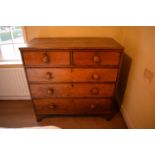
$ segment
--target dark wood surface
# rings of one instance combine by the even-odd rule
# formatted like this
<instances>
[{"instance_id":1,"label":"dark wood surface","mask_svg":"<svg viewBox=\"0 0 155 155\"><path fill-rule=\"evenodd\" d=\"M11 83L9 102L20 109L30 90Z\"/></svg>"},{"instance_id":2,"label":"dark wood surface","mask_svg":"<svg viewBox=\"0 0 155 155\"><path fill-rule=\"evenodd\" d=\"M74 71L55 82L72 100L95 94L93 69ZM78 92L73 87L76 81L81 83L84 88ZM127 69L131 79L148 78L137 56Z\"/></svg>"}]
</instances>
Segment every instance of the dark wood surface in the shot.
<instances>
[{"instance_id":1,"label":"dark wood surface","mask_svg":"<svg viewBox=\"0 0 155 155\"><path fill-rule=\"evenodd\" d=\"M70 55L69 50L49 50L48 52L46 51L41 50L37 50L35 51L23 52L23 58L25 65L40 65L44 66L49 65L69 65L70 61Z\"/></svg>"},{"instance_id":2,"label":"dark wood surface","mask_svg":"<svg viewBox=\"0 0 155 155\"><path fill-rule=\"evenodd\" d=\"M110 119L113 115L113 109L115 102L115 97L116 87L118 79L118 74L120 69L123 50L122 46L111 38L42 38L38 39L33 39L25 48L20 48L30 90L31 96L33 100L35 110L38 121L42 119L43 115L56 114L91 114L95 114L106 116L107 119ZM53 111L52 106L59 108ZM54 105L51 105L51 101L54 102Z\"/></svg>"},{"instance_id":3,"label":"dark wood surface","mask_svg":"<svg viewBox=\"0 0 155 155\"><path fill-rule=\"evenodd\" d=\"M47 98L49 99L45 98L47 99L34 99L33 101L35 105L37 113L40 114L45 114L43 115L50 114L75 114L75 107L73 103L72 104L72 100L68 99L51 99Z\"/></svg>"},{"instance_id":4,"label":"dark wood surface","mask_svg":"<svg viewBox=\"0 0 155 155\"><path fill-rule=\"evenodd\" d=\"M114 92L115 84L95 84L97 83L90 84L84 83L82 84L30 84L30 87L31 93L34 98L43 98L64 97L112 97Z\"/></svg>"},{"instance_id":5,"label":"dark wood surface","mask_svg":"<svg viewBox=\"0 0 155 155\"><path fill-rule=\"evenodd\" d=\"M103 52L103 50L98 50L98 52L94 52L94 49L93 51L89 50L74 50L73 56L74 64L77 65L94 65L98 66L103 65L107 65L111 66L113 65L117 66L119 65L120 57L120 53L118 52Z\"/></svg>"},{"instance_id":6,"label":"dark wood surface","mask_svg":"<svg viewBox=\"0 0 155 155\"><path fill-rule=\"evenodd\" d=\"M71 37L73 38L36 38L31 41L27 44L27 47L20 48L21 50L34 49L34 50L37 49L123 49L123 47L117 42L114 39L110 38L88 38L84 37L80 38L74 37L75 38Z\"/></svg>"},{"instance_id":7,"label":"dark wood surface","mask_svg":"<svg viewBox=\"0 0 155 155\"><path fill-rule=\"evenodd\" d=\"M97 99L99 100L93 99L64 99L61 98L57 99L34 99L33 101L35 105L36 109L36 111L40 114L70 114L68 115L75 114L103 114L106 112L107 112L112 109L112 100L110 99Z\"/></svg>"},{"instance_id":8,"label":"dark wood surface","mask_svg":"<svg viewBox=\"0 0 155 155\"><path fill-rule=\"evenodd\" d=\"M52 82L50 83L57 82L116 82L117 75L118 69L116 68L72 68L74 69L68 68L28 68L27 70L28 80L31 82Z\"/></svg>"}]
</instances>

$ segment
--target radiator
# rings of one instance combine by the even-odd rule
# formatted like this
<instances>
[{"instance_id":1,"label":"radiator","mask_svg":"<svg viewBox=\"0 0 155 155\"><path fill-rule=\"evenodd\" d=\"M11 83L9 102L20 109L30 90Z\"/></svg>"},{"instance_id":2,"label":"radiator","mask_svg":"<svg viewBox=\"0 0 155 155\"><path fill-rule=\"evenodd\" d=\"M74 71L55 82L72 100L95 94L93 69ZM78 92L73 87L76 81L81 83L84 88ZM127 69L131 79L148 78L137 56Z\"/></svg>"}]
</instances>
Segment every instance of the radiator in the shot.
<instances>
[{"instance_id":1,"label":"radiator","mask_svg":"<svg viewBox=\"0 0 155 155\"><path fill-rule=\"evenodd\" d=\"M30 99L30 95L26 79L24 69L22 68L0 68L0 100L21 100Z\"/></svg>"}]
</instances>

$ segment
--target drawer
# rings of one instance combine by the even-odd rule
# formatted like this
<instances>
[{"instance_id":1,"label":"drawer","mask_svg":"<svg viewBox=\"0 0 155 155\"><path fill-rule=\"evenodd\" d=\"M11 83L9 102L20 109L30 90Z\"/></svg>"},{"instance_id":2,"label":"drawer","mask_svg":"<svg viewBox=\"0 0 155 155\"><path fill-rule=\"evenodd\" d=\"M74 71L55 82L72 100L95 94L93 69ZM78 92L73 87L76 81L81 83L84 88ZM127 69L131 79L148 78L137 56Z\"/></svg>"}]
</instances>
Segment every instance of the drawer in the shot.
<instances>
[{"instance_id":1,"label":"drawer","mask_svg":"<svg viewBox=\"0 0 155 155\"><path fill-rule=\"evenodd\" d=\"M74 114L75 112L75 107L71 99L35 99L34 101L33 99L34 106L35 104L35 109L38 114Z\"/></svg>"},{"instance_id":2,"label":"drawer","mask_svg":"<svg viewBox=\"0 0 155 155\"><path fill-rule=\"evenodd\" d=\"M26 69L28 80L31 82L70 82L72 80L71 73L71 69L63 68L28 68Z\"/></svg>"},{"instance_id":3,"label":"drawer","mask_svg":"<svg viewBox=\"0 0 155 155\"><path fill-rule=\"evenodd\" d=\"M30 84L31 93L33 98L45 98L60 97L71 97L72 85L70 84Z\"/></svg>"},{"instance_id":4,"label":"drawer","mask_svg":"<svg viewBox=\"0 0 155 155\"><path fill-rule=\"evenodd\" d=\"M120 53L118 52L114 52L111 50L74 50L73 55L73 59L74 65L93 65L98 66L102 65L113 66L118 66L120 61Z\"/></svg>"},{"instance_id":5,"label":"drawer","mask_svg":"<svg viewBox=\"0 0 155 155\"><path fill-rule=\"evenodd\" d=\"M72 78L74 82L115 82L117 78L118 69L112 68L101 68L103 69L97 68L74 68L72 74L73 72Z\"/></svg>"},{"instance_id":6,"label":"drawer","mask_svg":"<svg viewBox=\"0 0 155 155\"><path fill-rule=\"evenodd\" d=\"M56 65L69 65L70 63L70 55L69 50L47 50L45 51L41 50L38 50L34 51L29 51L23 52L23 60L26 66L27 65L31 65L35 66L40 65L44 66L51 65L51 66Z\"/></svg>"},{"instance_id":7,"label":"drawer","mask_svg":"<svg viewBox=\"0 0 155 155\"><path fill-rule=\"evenodd\" d=\"M62 97L112 97L114 92L115 84L32 84L30 85L31 93L33 98L45 98Z\"/></svg>"},{"instance_id":8,"label":"drawer","mask_svg":"<svg viewBox=\"0 0 155 155\"><path fill-rule=\"evenodd\" d=\"M101 69L97 68L73 68L75 69L63 68L28 68L26 69L27 73L28 79L30 82L114 82L116 81L118 69L112 68L105 68Z\"/></svg>"},{"instance_id":9,"label":"drawer","mask_svg":"<svg viewBox=\"0 0 155 155\"><path fill-rule=\"evenodd\" d=\"M107 112L111 110L113 106L112 99L76 99L75 101L74 99L75 109L76 107L76 112L79 114L101 114L105 112Z\"/></svg>"},{"instance_id":10,"label":"drawer","mask_svg":"<svg viewBox=\"0 0 155 155\"><path fill-rule=\"evenodd\" d=\"M33 101L35 109L38 115L39 114L101 114L105 112L107 112L111 110L113 106L112 101L111 99L64 99L58 98L60 99L34 99Z\"/></svg>"},{"instance_id":11,"label":"drawer","mask_svg":"<svg viewBox=\"0 0 155 155\"><path fill-rule=\"evenodd\" d=\"M101 83L97 84L95 83L89 84L85 83L87 84L74 84L72 90L72 96L75 97L89 97L87 98L92 97L112 97L114 93L115 84L99 84Z\"/></svg>"}]
</instances>

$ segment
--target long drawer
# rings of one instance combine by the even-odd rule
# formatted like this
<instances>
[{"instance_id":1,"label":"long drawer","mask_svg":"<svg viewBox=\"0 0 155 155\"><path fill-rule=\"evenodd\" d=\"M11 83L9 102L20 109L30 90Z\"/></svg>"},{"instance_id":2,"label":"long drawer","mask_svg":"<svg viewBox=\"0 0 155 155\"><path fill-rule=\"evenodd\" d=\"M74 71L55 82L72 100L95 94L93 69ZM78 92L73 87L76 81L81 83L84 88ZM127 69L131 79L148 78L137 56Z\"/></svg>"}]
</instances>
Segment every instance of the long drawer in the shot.
<instances>
[{"instance_id":1,"label":"long drawer","mask_svg":"<svg viewBox=\"0 0 155 155\"><path fill-rule=\"evenodd\" d=\"M66 68L27 68L27 70L28 80L31 82L114 82L116 81L118 69L112 68L101 68L103 69L95 68L76 68L72 69Z\"/></svg>"},{"instance_id":2,"label":"long drawer","mask_svg":"<svg viewBox=\"0 0 155 155\"><path fill-rule=\"evenodd\" d=\"M62 97L112 97L114 93L115 84L89 84L83 83L85 84L30 84L31 94L33 98L45 98Z\"/></svg>"},{"instance_id":3,"label":"long drawer","mask_svg":"<svg viewBox=\"0 0 155 155\"><path fill-rule=\"evenodd\" d=\"M120 53L118 52L116 52L112 50L108 51L110 50L74 50L73 55L74 66L75 65L90 66L94 65L92 66L101 66L105 65L106 67L106 65L111 66L118 66L120 62Z\"/></svg>"},{"instance_id":4,"label":"long drawer","mask_svg":"<svg viewBox=\"0 0 155 155\"><path fill-rule=\"evenodd\" d=\"M66 66L70 64L70 54L69 50L37 50L33 51L35 50L30 51L32 50L25 52L22 53L23 57L24 64L27 66L39 66L37 65L42 66L48 66L46 65L51 66L62 65L66 65Z\"/></svg>"},{"instance_id":5,"label":"long drawer","mask_svg":"<svg viewBox=\"0 0 155 155\"><path fill-rule=\"evenodd\" d=\"M107 111L111 110L112 106L112 100L110 99L97 99L99 100L93 99L34 99L33 102L35 106L35 108L38 114L101 114L106 112Z\"/></svg>"}]
</instances>

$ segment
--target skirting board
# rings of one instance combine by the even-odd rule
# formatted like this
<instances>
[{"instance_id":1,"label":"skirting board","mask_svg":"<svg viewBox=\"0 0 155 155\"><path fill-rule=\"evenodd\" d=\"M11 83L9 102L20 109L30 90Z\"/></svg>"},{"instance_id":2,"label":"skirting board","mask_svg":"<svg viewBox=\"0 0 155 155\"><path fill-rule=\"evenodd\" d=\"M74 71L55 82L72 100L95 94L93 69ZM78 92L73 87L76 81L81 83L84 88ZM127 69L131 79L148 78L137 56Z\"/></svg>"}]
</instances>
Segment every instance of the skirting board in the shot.
<instances>
[{"instance_id":1,"label":"skirting board","mask_svg":"<svg viewBox=\"0 0 155 155\"><path fill-rule=\"evenodd\" d=\"M122 105L120 110L126 124L129 130L130 129L134 129L135 128L132 121L131 120L129 115L127 111L123 105Z\"/></svg>"}]
</instances>

